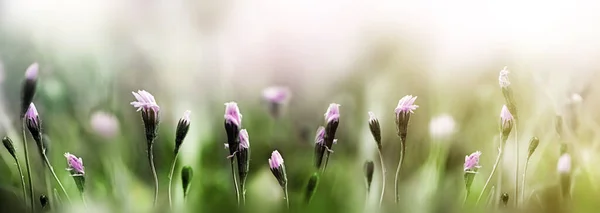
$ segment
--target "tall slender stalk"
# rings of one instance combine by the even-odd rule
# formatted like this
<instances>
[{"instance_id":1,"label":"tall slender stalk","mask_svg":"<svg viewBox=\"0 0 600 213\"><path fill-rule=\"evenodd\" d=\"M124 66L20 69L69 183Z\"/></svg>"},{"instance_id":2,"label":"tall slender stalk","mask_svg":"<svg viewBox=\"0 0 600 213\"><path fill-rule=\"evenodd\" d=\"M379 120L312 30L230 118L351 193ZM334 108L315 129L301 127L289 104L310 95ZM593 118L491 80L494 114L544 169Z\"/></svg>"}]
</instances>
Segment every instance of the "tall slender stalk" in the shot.
<instances>
[{"instance_id":1,"label":"tall slender stalk","mask_svg":"<svg viewBox=\"0 0 600 213\"><path fill-rule=\"evenodd\" d=\"M284 187L284 197L285 195L284 199L286 200L286 206L289 211L290 204L289 203L289 199L288 190L287 183Z\"/></svg>"},{"instance_id":2,"label":"tall slender stalk","mask_svg":"<svg viewBox=\"0 0 600 213\"><path fill-rule=\"evenodd\" d=\"M169 205L172 209L172 179L176 163L177 159L179 153L177 152L174 157L171 167L171 169L169 175L168 195L169 199Z\"/></svg>"},{"instance_id":3,"label":"tall slender stalk","mask_svg":"<svg viewBox=\"0 0 600 213\"><path fill-rule=\"evenodd\" d=\"M525 201L525 185L527 174L528 166L530 158L530 156L529 155L526 159L525 165L523 173L522 185L521 190L521 199L523 199L522 202L523 204Z\"/></svg>"},{"instance_id":4,"label":"tall slender stalk","mask_svg":"<svg viewBox=\"0 0 600 213\"><path fill-rule=\"evenodd\" d=\"M520 167L519 160L519 153L518 132L518 119L515 119L515 124L514 128L515 132L515 153L516 157L515 176L515 197L514 199L515 203L515 207L518 207L519 203L519 165Z\"/></svg>"},{"instance_id":5,"label":"tall slender stalk","mask_svg":"<svg viewBox=\"0 0 600 213\"><path fill-rule=\"evenodd\" d=\"M404 160L405 152L405 146L406 142L404 138L403 140L401 137L401 141L400 145L401 145L400 157L397 169L395 175L395 202L398 203L400 198L399 193L399 186L398 181L401 168Z\"/></svg>"},{"instance_id":6,"label":"tall slender stalk","mask_svg":"<svg viewBox=\"0 0 600 213\"><path fill-rule=\"evenodd\" d=\"M80 192L81 197L82 201L83 204L85 208L87 208L87 204L85 196L85 193L84 192Z\"/></svg>"},{"instance_id":7,"label":"tall slender stalk","mask_svg":"<svg viewBox=\"0 0 600 213\"><path fill-rule=\"evenodd\" d=\"M502 141L500 145L499 151L495 162L491 173L486 181L486 182L477 200L476 205L479 204L480 201L487 188L499 165L503 155L503 152L505 141ZM498 187L498 191L501 191L501 189L502 188Z\"/></svg>"},{"instance_id":8,"label":"tall slender stalk","mask_svg":"<svg viewBox=\"0 0 600 213\"><path fill-rule=\"evenodd\" d=\"M385 191L385 187L386 177L385 178L386 170L384 164L384 162L382 154L381 149L378 149L378 153L380 160L381 167L382 183L382 188L379 203L379 207L381 208L384 195Z\"/></svg>"},{"instance_id":9,"label":"tall slender stalk","mask_svg":"<svg viewBox=\"0 0 600 213\"><path fill-rule=\"evenodd\" d=\"M235 173L235 161L234 156L231 156L231 168L233 181L235 189L236 197L237 201L237 205L239 208L240 202L240 195L237 181Z\"/></svg>"},{"instance_id":10,"label":"tall slender stalk","mask_svg":"<svg viewBox=\"0 0 600 213\"><path fill-rule=\"evenodd\" d=\"M25 182L24 177L21 166L19 161L15 156L15 160L20 177L22 189L23 197L24 206L27 206L27 196Z\"/></svg>"},{"instance_id":11,"label":"tall slender stalk","mask_svg":"<svg viewBox=\"0 0 600 213\"><path fill-rule=\"evenodd\" d=\"M148 143L148 152L147 154L149 162L151 169L152 174L154 179L155 187L153 204L156 208L158 197L158 192L159 188L158 179L154 163L153 158L153 142L155 141L152 141Z\"/></svg>"},{"instance_id":12,"label":"tall slender stalk","mask_svg":"<svg viewBox=\"0 0 600 213\"><path fill-rule=\"evenodd\" d=\"M25 131L26 126L24 118L21 118L22 124L22 139L24 150L25 155L26 165L28 176L28 183L30 195L30 212L35 212L34 197L34 192L33 187L31 174L31 170L29 156L27 143Z\"/></svg>"},{"instance_id":13,"label":"tall slender stalk","mask_svg":"<svg viewBox=\"0 0 600 213\"><path fill-rule=\"evenodd\" d=\"M69 196L62 184L58 178L51 165L48 159L46 154L43 154L44 159L43 159L46 165L49 169L55 180L58 184L61 189L65 195L67 199L67 200L70 204L71 201Z\"/></svg>"}]
</instances>

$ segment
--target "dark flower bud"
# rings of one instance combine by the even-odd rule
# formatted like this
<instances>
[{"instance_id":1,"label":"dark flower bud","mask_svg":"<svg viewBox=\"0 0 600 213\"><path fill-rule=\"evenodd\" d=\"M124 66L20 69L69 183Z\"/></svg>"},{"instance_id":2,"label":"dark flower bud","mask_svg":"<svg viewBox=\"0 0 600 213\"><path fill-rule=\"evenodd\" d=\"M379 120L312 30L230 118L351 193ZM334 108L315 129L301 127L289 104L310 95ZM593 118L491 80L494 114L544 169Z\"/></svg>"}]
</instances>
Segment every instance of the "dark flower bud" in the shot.
<instances>
[{"instance_id":1,"label":"dark flower bud","mask_svg":"<svg viewBox=\"0 0 600 213\"><path fill-rule=\"evenodd\" d=\"M42 195L39 197L40 203L43 209L47 207L49 203L49 200L47 196L46 195Z\"/></svg>"},{"instance_id":2,"label":"dark flower bud","mask_svg":"<svg viewBox=\"0 0 600 213\"><path fill-rule=\"evenodd\" d=\"M504 207L506 207L508 203L509 199L509 195L507 193L503 193L500 198Z\"/></svg>"},{"instance_id":3,"label":"dark flower bud","mask_svg":"<svg viewBox=\"0 0 600 213\"><path fill-rule=\"evenodd\" d=\"M364 165L365 179L367 188L367 192L369 192L373 178L374 170L374 165L373 161L367 160Z\"/></svg>"},{"instance_id":4,"label":"dark flower bud","mask_svg":"<svg viewBox=\"0 0 600 213\"><path fill-rule=\"evenodd\" d=\"M332 149L333 144L334 144L336 132L339 125L339 121L340 113L339 109L340 105L335 103L332 103L328 108L325 114L324 113L326 123L325 130L324 140L325 144L328 149Z\"/></svg>"},{"instance_id":5,"label":"dark flower bud","mask_svg":"<svg viewBox=\"0 0 600 213\"><path fill-rule=\"evenodd\" d=\"M14 159L16 159L15 148L14 148L12 140L8 137L4 137L2 140L4 146Z\"/></svg>"},{"instance_id":6,"label":"dark flower bud","mask_svg":"<svg viewBox=\"0 0 600 213\"><path fill-rule=\"evenodd\" d=\"M307 186L306 184L305 201L306 203L310 203L315 193L318 186L319 178L319 176L317 172L315 172L310 178L308 181Z\"/></svg>"},{"instance_id":7,"label":"dark flower bud","mask_svg":"<svg viewBox=\"0 0 600 213\"><path fill-rule=\"evenodd\" d=\"M176 141L174 152L176 154L178 153L181 145L187 134L189 130L190 124L190 113L192 113L189 110L185 111L184 116L180 119L176 128L176 134L175 143Z\"/></svg>"},{"instance_id":8,"label":"dark flower bud","mask_svg":"<svg viewBox=\"0 0 600 213\"><path fill-rule=\"evenodd\" d=\"M249 137L247 132L246 129L242 129L239 133L239 139L240 143L237 153L236 151L236 155L238 166L238 171L240 183L240 188L243 190L242 193L245 193L245 185L247 177L249 170L249 164L250 152Z\"/></svg>"},{"instance_id":9,"label":"dark flower bud","mask_svg":"<svg viewBox=\"0 0 600 213\"><path fill-rule=\"evenodd\" d=\"M20 108L21 117L25 114L29 107L35 95L38 77L39 67L37 63L33 63L35 64L30 65L26 71L25 76L25 80L23 81L21 93L21 110Z\"/></svg>"},{"instance_id":10,"label":"dark flower bud","mask_svg":"<svg viewBox=\"0 0 600 213\"><path fill-rule=\"evenodd\" d=\"M327 148L325 144L325 138L324 140L325 134L325 128L321 125L317 130L317 132L315 138L315 154L314 152L315 160L315 165L317 169L320 169L323 161L323 157Z\"/></svg>"},{"instance_id":11,"label":"dark flower bud","mask_svg":"<svg viewBox=\"0 0 600 213\"><path fill-rule=\"evenodd\" d=\"M187 197L192 180L193 176L193 171L192 167L188 166L184 166L181 171L182 185L184 196L184 198Z\"/></svg>"},{"instance_id":12,"label":"dark flower bud","mask_svg":"<svg viewBox=\"0 0 600 213\"><path fill-rule=\"evenodd\" d=\"M369 116L369 127L372 134L379 150L383 149L382 148L381 141L381 133L380 124L378 119L373 112L368 112Z\"/></svg>"},{"instance_id":13,"label":"dark flower bud","mask_svg":"<svg viewBox=\"0 0 600 213\"><path fill-rule=\"evenodd\" d=\"M230 156L233 157L239 146L239 132L241 128L242 116L236 102L229 102L224 104L226 107L224 116L225 120L224 124L227 135L227 142L226 147L228 147L230 152Z\"/></svg>"},{"instance_id":14,"label":"dark flower bud","mask_svg":"<svg viewBox=\"0 0 600 213\"><path fill-rule=\"evenodd\" d=\"M38 146L39 147L43 147L42 146L41 142L42 138L41 119L39 117L38 112L34 104L30 103L29 107L26 113L25 114L25 119L26 125L33 138L36 142Z\"/></svg>"},{"instance_id":15,"label":"dark flower bud","mask_svg":"<svg viewBox=\"0 0 600 213\"><path fill-rule=\"evenodd\" d=\"M530 158L537 148L539 144L539 139L536 137L532 137L530 141L529 147L528 150L528 158Z\"/></svg>"},{"instance_id":16,"label":"dark flower bud","mask_svg":"<svg viewBox=\"0 0 600 213\"><path fill-rule=\"evenodd\" d=\"M283 188L287 187L287 176L284 164L284 160L280 154L276 149L275 151L273 151L270 160L269 158L269 163L270 169L280 185Z\"/></svg>"}]
</instances>

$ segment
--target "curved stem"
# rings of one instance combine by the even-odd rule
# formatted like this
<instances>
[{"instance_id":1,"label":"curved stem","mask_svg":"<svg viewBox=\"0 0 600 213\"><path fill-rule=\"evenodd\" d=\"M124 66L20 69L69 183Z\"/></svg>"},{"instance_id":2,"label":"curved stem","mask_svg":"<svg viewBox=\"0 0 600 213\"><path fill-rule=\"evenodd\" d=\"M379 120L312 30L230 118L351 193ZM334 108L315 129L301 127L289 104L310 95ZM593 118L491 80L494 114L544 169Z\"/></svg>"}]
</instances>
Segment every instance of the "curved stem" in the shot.
<instances>
[{"instance_id":1,"label":"curved stem","mask_svg":"<svg viewBox=\"0 0 600 213\"><path fill-rule=\"evenodd\" d=\"M286 200L286 206L289 211L289 205L290 207L289 203L289 199L288 192L287 183L284 187L284 197L285 195L284 199Z\"/></svg>"},{"instance_id":2,"label":"curved stem","mask_svg":"<svg viewBox=\"0 0 600 213\"><path fill-rule=\"evenodd\" d=\"M18 170L20 176L22 189L23 197L24 206L27 206L27 196L25 182L24 177L19 160L15 157L15 160Z\"/></svg>"},{"instance_id":3,"label":"curved stem","mask_svg":"<svg viewBox=\"0 0 600 213\"><path fill-rule=\"evenodd\" d=\"M378 149L379 158L380 158L382 181L382 188L379 203L379 207L381 208L384 195L385 191L385 187L386 177L385 178L386 170L384 164L384 162L382 154L381 149Z\"/></svg>"},{"instance_id":4,"label":"curved stem","mask_svg":"<svg viewBox=\"0 0 600 213\"><path fill-rule=\"evenodd\" d=\"M515 146L516 163L515 172L515 199L514 197L515 203L515 207L518 207L519 203L519 158L519 153L518 134L518 121L516 118L515 121Z\"/></svg>"},{"instance_id":5,"label":"curved stem","mask_svg":"<svg viewBox=\"0 0 600 213\"><path fill-rule=\"evenodd\" d=\"M527 172L529 160L531 160L530 159L529 155L526 160L524 169L523 173L523 177L521 191L521 199L523 199L522 202L523 204L525 201L525 185Z\"/></svg>"},{"instance_id":6,"label":"curved stem","mask_svg":"<svg viewBox=\"0 0 600 213\"><path fill-rule=\"evenodd\" d=\"M48 159L46 154L43 154L45 164L46 164L54 178L65 195L67 199L67 200L70 204L71 201L69 196L62 184L58 178L51 165Z\"/></svg>"},{"instance_id":7,"label":"curved stem","mask_svg":"<svg viewBox=\"0 0 600 213\"><path fill-rule=\"evenodd\" d=\"M235 174L234 157L231 157L231 168L233 181L235 189L237 202L238 208L240 204L240 197L238 185L237 180Z\"/></svg>"},{"instance_id":8,"label":"curved stem","mask_svg":"<svg viewBox=\"0 0 600 213\"><path fill-rule=\"evenodd\" d=\"M147 154L149 162L151 169L152 174L154 179L155 187L153 204L156 208L158 197L158 190L159 185L156 171L153 159L153 141L152 141L148 147L148 154Z\"/></svg>"},{"instance_id":9,"label":"curved stem","mask_svg":"<svg viewBox=\"0 0 600 213\"><path fill-rule=\"evenodd\" d=\"M402 140L401 138L401 146L400 157L398 165L395 176L395 202L398 203L400 198L399 195L399 187L398 183L399 175L404 159L405 153L405 140Z\"/></svg>"},{"instance_id":10,"label":"curved stem","mask_svg":"<svg viewBox=\"0 0 600 213\"><path fill-rule=\"evenodd\" d=\"M174 157L171 167L169 175L168 193L169 203L169 205L172 209L172 179L176 163L179 152L177 152Z\"/></svg>"},{"instance_id":11,"label":"curved stem","mask_svg":"<svg viewBox=\"0 0 600 213\"><path fill-rule=\"evenodd\" d=\"M484 193L496 171L501 159L502 159L503 151L503 149L502 144L501 146L494 165L492 171L487 180L477 200L476 205L479 204L480 201Z\"/></svg>"},{"instance_id":12,"label":"curved stem","mask_svg":"<svg viewBox=\"0 0 600 213\"><path fill-rule=\"evenodd\" d=\"M25 121L22 117L22 139L24 150L26 165L26 167L28 175L28 181L30 196L30 208L31 212L35 212L34 197L34 192L32 182L31 172L29 156L27 143L25 131Z\"/></svg>"}]
</instances>

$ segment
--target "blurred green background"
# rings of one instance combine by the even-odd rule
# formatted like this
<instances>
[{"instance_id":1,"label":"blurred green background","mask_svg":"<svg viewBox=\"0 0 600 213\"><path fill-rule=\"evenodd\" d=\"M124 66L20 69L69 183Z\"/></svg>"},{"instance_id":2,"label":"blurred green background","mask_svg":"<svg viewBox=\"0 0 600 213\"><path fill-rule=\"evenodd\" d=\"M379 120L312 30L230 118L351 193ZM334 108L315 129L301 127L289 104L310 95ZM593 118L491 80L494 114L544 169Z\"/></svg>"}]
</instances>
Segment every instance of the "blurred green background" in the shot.
<instances>
[{"instance_id":1,"label":"blurred green background","mask_svg":"<svg viewBox=\"0 0 600 213\"><path fill-rule=\"evenodd\" d=\"M168 212L167 185L177 122L185 110L192 110L192 123L177 164L177 170L187 164L195 170L187 203L183 201L179 171L174 178L174 212L237 212L227 154L223 124L224 102L238 101L250 137L251 153L246 212L285 212L283 195L267 164L271 152L277 148L283 156L288 173L291 208L296 212L377 212L381 181L376 145L368 129L368 110L378 115L382 126L384 162L387 168L386 191L381 212L476 212L474 205L495 160L499 138L499 114L504 101L498 82L498 71L508 65L519 112L518 137L514 130L507 144L502 171L502 191L514 198L515 142L518 138L522 174L529 140L533 136L540 138L540 145L529 164L523 208L528 212L598 212L600 191L598 120L597 78L600 28L597 24L599 4L592 1L488 1L413 2L359 1L305 1L283 2L264 0L253 2L231 1L74 1L0 0L0 134L13 138L23 167L24 159L17 116L21 83L26 68L36 61L40 66L40 79L35 99L50 146L49 158L75 203L63 212L152 212L153 182L147 162L143 127L139 113L128 103L134 100L131 91L146 90L153 94L161 108L162 119L154 153L160 182L159 207L155 212ZM313 170L314 137L317 127L324 124L323 115L330 103L341 103L341 119L333 155L310 205L303 205L304 188ZM401 203L394 204L394 174L399 156L399 140L395 133L394 110L399 99L410 94L418 96L416 103L419 107L411 119L405 160L400 180ZM0 153L0 205L8 212L24 212L17 169L10 155L4 149ZM573 158L572 203L561 201L556 168L562 142ZM262 89L275 85L290 87L292 96L281 119L271 118L262 97ZM74 182L66 170L65 151L83 158L86 171L88 209L83 207ZM475 178L471 195L463 208L464 191L463 170L464 156L478 150L482 152L481 168ZM41 158L31 154L36 196L47 194ZM375 160L376 169L371 193L366 197L363 169L364 160ZM562 117L565 132L560 138L556 130L557 115ZM434 122L441 116L450 116L453 122Z\"/></svg>"}]
</instances>

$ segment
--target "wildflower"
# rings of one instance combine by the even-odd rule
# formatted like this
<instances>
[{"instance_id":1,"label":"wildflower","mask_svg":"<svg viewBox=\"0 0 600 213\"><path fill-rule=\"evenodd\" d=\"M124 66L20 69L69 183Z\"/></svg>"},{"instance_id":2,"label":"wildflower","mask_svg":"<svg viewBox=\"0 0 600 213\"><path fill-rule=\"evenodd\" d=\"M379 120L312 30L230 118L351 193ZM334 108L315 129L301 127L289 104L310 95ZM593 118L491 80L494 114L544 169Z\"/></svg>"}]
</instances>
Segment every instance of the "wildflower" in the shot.
<instances>
[{"instance_id":1,"label":"wildflower","mask_svg":"<svg viewBox=\"0 0 600 213\"><path fill-rule=\"evenodd\" d=\"M236 102L229 102L225 104L226 108L225 109L225 116L224 114L225 121L224 126L225 124L225 129L227 133L227 142L226 146L228 147L230 152L230 156L233 156L237 150L239 145L239 132L241 128L242 116Z\"/></svg>"},{"instance_id":2,"label":"wildflower","mask_svg":"<svg viewBox=\"0 0 600 213\"><path fill-rule=\"evenodd\" d=\"M317 130L315 138L315 165L318 169L320 168L322 163L323 157L327 148L325 144L325 127L321 126L320 126Z\"/></svg>"},{"instance_id":3,"label":"wildflower","mask_svg":"<svg viewBox=\"0 0 600 213\"><path fill-rule=\"evenodd\" d=\"M505 104L502 108L500 115L501 124L501 128L503 140L504 141L507 139L513 127L514 121L514 119L511 113Z\"/></svg>"},{"instance_id":4,"label":"wildflower","mask_svg":"<svg viewBox=\"0 0 600 213\"><path fill-rule=\"evenodd\" d=\"M373 112L368 112L369 118L369 122L368 120L369 126L369 128L375 141L377 145L378 149L382 150L381 137L381 133L380 124L378 119Z\"/></svg>"},{"instance_id":5,"label":"wildflower","mask_svg":"<svg viewBox=\"0 0 600 213\"><path fill-rule=\"evenodd\" d=\"M506 87L510 86L511 83L508 77L509 72L510 73L506 66L500 71L499 76L499 84L502 88L506 88Z\"/></svg>"},{"instance_id":6,"label":"wildflower","mask_svg":"<svg viewBox=\"0 0 600 213\"><path fill-rule=\"evenodd\" d=\"M148 92L144 90L138 90L138 92L131 92L137 100L129 103L137 109L137 111L142 111L142 118L145 126L146 136L147 141L149 146L152 144L157 135L158 127L160 119L160 108L157 104L153 95Z\"/></svg>"},{"instance_id":7,"label":"wildflower","mask_svg":"<svg viewBox=\"0 0 600 213\"><path fill-rule=\"evenodd\" d=\"M81 158L79 158L74 155L67 152L67 153L64 154L64 156L67 160L68 166L67 170L70 171L73 176L82 175L84 175L85 174L84 169L83 162Z\"/></svg>"},{"instance_id":8,"label":"wildflower","mask_svg":"<svg viewBox=\"0 0 600 213\"><path fill-rule=\"evenodd\" d=\"M269 87L263 90L263 97L267 103L268 105L270 114L275 118L281 117L281 113L283 105L287 104L290 98L291 94L289 89L285 87Z\"/></svg>"},{"instance_id":9,"label":"wildflower","mask_svg":"<svg viewBox=\"0 0 600 213\"><path fill-rule=\"evenodd\" d=\"M334 144L335 136L339 123L340 113L339 109L340 105L335 103L331 103L333 104L330 104L325 114L324 113L326 123L325 128L325 134L324 138L325 144L328 149L332 149L332 145Z\"/></svg>"},{"instance_id":10,"label":"wildflower","mask_svg":"<svg viewBox=\"0 0 600 213\"><path fill-rule=\"evenodd\" d=\"M182 187L183 189L184 199L187 197L192 180L193 176L193 169L189 166L184 166L181 171Z\"/></svg>"},{"instance_id":11,"label":"wildflower","mask_svg":"<svg viewBox=\"0 0 600 213\"><path fill-rule=\"evenodd\" d=\"M453 117L447 114L444 114L434 118L430 121L429 128L430 135L434 138L439 138L437 139L446 138L450 136L454 133L456 128L455 127L456 125L454 120Z\"/></svg>"},{"instance_id":12,"label":"wildflower","mask_svg":"<svg viewBox=\"0 0 600 213\"><path fill-rule=\"evenodd\" d=\"M269 163L270 169L275 177L279 183L281 187L286 187L287 185L287 177L284 164L284 161L280 153L276 150L274 151L273 151L271 156L269 160Z\"/></svg>"},{"instance_id":13,"label":"wildflower","mask_svg":"<svg viewBox=\"0 0 600 213\"><path fill-rule=\"evenodd\" d=\"M473 153L472 154L465 157L464 170L466 172L476 172L476 170L480 168L479 161L481 153L480 151L477 151Z\"/></svg>"},{"instance_id":14,"label":"wildflower","mask_svg":"<svg viewBox=\"0 0 600 213\"><path fill-rule=\"evenodd\" d=\"M250 149L249 137L248 133L246 129L242 129L239 133L239 139L240 143L237 153L236 151L236 155L238 166L238 171L240 183L241 192L242 192L243 199L245 199L245 184L249 170L249 164L250 152L249 147Z\"/></svg>"},{"instance_id":15,"label":"wildflower","mask_svg":"<svg viewBox=\"0 0 600 213\"><path fill-rule=\"evenodd\" d=\"M191 111L187 110L184 113L183 117L179 119L178 124L176 128L176 134L175 143L176 141L174 153L178 153L179 150L189 130L191 119L190 121L190 117Z\"/></svg>"},{"instance_id":16,"label":"wildflower","mask_svg":"<svg viewBox=\"0 0 600 213\"><path fill-rule=\"evenodd\" d=\"M94 112L91 116L90 121L90 125L93 131L100 136L105 137L103 138L109 139L115 137L119 130L119 122L116 117L112 114L105 112L100 111Z\"/></svg>"},{"instance_id":17,"label":"wildflower","mask_svg":"<svg viewBox=\"0 0 600 213\"><path fill-rule=\"evenodd\" d=\"M34 98L36 90L38 77L39 67L39 66L36 62L28 67L25 73L25 80L23 81L21 93L21 117L25 114Z\"/></svg>"},{"instance_id":18,"label":"wildflower","mask_svg":"<svg viewBox=\"0 0 600 213\"><path fill-rule=\"evenodd\" d=\"M25 114L25 119L26 125L29 131L36 142L37 144L38 142L38 147L41 147L41 139L42 135L41 122L38 112L34 104L30 103L29 107L26 113Z\"/></svg>"},{"instance_id":19,"label":"wildflower","mask_svg":"<svg viewBox=\"0 0 600 213\"><path fill-rule=\"evenodd\" d=\"M374 165L373 161L367 160L364 165L365 179L366 184L367 188L367 192L371 191L370 190L371 185L373 177L374 169Z\"/></svg>"},{"instance_id":20,"label":"wildflower","mask_svg":"<svg viewBox=\"0 0 600 213\"><path fill-rule=\"evenodd\" d=\"M395 110L396 118L397 129L398 137L399 135L401 139L403 142L406 138L407 131L408 125L410 119L410 115L414 113L414 109L415 111L419 106L414 104L414 103L417 98L417 96L408 95L400 99L397 106Z\"/></svg>"}]
</instances>

